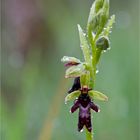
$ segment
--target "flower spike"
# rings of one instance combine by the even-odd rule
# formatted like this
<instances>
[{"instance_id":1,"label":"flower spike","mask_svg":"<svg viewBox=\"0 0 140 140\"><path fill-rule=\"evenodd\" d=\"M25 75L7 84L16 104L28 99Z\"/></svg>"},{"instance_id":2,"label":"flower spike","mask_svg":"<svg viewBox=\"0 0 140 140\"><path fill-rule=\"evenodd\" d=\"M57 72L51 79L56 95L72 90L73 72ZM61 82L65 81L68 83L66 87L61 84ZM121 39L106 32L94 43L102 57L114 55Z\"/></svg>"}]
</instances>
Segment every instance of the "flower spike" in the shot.
<instances>
[{"instance_id":1,"label":"flower spike","mask_svg":"<svg viewBox=\"0 0 140 140\"><path fill-rule=\"evenodd\" d=\"M81 132L85 126L86 130L86 136L87 140L93 140L93 136L92 131L93 130L91 116L92 116L91 111L92 110L95 112L100 112L99 106L94 103L94 100L107 101L108 101L108 97L104 94L98 91L94 91L95 85L95 80L96 76L97 66L101 57L102 53L110 49L109 33L111 32L112 26L115 20L115 16L113 15L109 20L109 0L95 0L91 8L88 19L86 30L82 29L80 25L78 23L78 28L80 43L80 47L83 53L83 55L84 61L80 61L78 58L65 56L60 61L64 62L66 67L68 67L65 74L65 78L74 78L74 81L72 87L68 91L68 93L65 99L65 103L66 103L71 100L74 100L74 103L70 110L71 113L73 113L77 110L79 110L78 121L78 131Z\"/></svg>"}]
</instances>

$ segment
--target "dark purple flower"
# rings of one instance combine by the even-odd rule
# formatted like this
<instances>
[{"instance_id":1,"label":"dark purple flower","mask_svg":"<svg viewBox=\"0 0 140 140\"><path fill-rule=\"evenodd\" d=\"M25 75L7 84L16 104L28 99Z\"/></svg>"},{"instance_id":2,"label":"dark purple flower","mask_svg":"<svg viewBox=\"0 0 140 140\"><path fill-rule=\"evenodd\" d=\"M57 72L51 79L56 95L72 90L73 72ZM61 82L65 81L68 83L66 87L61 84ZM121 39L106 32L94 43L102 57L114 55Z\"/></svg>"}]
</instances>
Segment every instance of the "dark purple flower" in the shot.
<instances>
[{"instance_id":1,"label":"dark purple flower","mask_svg":"<svg viewBox=\"0 0 140 140\"><path fill-rule=\"evenodd\" d=\"M78 99L75 100L74 104L71 109L71 113L75 112L79 107L79 116L78 127L78 131L80 131L83 129L84 125L90 133L92 131L91 116L91 109L95 111L95 112L99 112L100 111L98 106L94 104L89 95L87 94L81 94Z\"/></svg>"},{"instance_id":2,"label":"dark purple flower","mask_svg":"<svg viewBox=\"0 0 140 140\"><path fill-rule=\"evenodd\" d=\"M74 82L72 88L67 92L70 93L74 91L79 90L81 88L80 81L80 77L76 77L74 80Z\"/></svg>"}]
</instances>

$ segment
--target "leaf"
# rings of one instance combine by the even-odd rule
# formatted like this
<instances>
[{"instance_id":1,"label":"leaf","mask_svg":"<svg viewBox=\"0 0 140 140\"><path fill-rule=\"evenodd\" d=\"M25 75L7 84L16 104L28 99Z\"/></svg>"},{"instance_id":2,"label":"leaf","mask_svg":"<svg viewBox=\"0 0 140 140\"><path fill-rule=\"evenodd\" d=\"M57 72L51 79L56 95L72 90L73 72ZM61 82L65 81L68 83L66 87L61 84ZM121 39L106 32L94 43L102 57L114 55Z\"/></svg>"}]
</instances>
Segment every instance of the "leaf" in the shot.
<instances>
[{"instance_id":1,"label":"leaf","mask_svg":"<svg viewBox=\"0 0 140 140\"><path fill-rule=\"evenodd\" d=\"M78 28L80 40L81 48L83 52L84 58L87 63L91 63L91 60L89 46L86 38L86 34L85 34L79 24L78 27Z\"/></svg>"},{"instance_id":2,"label":"leaf","mask_svg":"<svg viewBox=\"0 0 140 140\"><path fill-rule=\"evenodd\" d=\"M65 97L65 103L66 103L71 100L76 99L78 96L79 98L79 96L81 93L81 91L77 90L73 92L72 92Z\"/></svg>"},{"instance_id":3,"label":"leaf","mask_svg":"<svg viewBox=\"0 0 140 140\"><path fill-rule=\"evenodd\" d=\"M92 90L88 92L90 97L93 99L95 99L103 101L108 101L108 97L104 94L98 91L96 91Z\"/></svg>"},{"instance_id":4,"label":"leaf","mask_svg":"<svg viewBox=\"0 0 140 140\"><path fill-rule=\"evenodd\" d=\"M85 64L81 63L83 64L79 64L75 66L72 66L66 70L65 78L79 77L83 74L87 72L85 68L86 68Z\"/></svg>"},{"instance_id":5,"label":"leaf","mask_svg":"<svg viewBox=\"0 0 140 140\"><path fill-rule=\"evenodd\" d=\"M73 62L76 63L80 63L82 62L78 59L74 57L64 56L63 57L61 60L62 62L67 63Z\"/></svg>"}]
</instances>

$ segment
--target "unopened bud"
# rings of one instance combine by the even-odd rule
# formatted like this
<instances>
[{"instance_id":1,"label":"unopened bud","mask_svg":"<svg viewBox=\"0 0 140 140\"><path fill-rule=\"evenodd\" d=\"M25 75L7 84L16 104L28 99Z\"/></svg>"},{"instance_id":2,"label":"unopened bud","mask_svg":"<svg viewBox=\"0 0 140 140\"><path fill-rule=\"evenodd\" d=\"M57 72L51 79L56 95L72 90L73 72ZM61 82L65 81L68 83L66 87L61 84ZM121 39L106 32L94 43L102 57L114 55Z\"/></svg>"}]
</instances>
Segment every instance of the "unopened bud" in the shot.
<instances>
[{"instance_id":1,"label":"unopened bud","mask_svg":"<svg viewBox=\"0 0 140 140\"><path fill-rule=\"evenodd\" d=\"M109 39L107 38L108 37L102 36L98 38L96 42L96 47L99 49L103 50L107 50L109 47Z\"/></svg>"}]
</instances>

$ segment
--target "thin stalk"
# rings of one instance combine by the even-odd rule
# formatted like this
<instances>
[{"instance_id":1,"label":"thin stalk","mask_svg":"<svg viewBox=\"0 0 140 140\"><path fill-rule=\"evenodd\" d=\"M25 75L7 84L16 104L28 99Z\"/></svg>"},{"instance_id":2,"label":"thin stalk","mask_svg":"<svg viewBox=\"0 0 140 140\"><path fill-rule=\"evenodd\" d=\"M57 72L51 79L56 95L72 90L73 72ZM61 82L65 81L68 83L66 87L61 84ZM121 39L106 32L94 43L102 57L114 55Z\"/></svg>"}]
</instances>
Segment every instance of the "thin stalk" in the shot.
<instances>
[{"instance_id":1,"label":"thin stalk","mask_svg":"<svg viewBox=\"0 0 140 140\"><path fill-rule=\"evenodd\" d=\"M86 131L86 140L94 140L93 133L88 131L85 127Z\"/></svg>"},{"instance_id":2,"label":"thin stalk","mask_svg":"<svg viewBox=\"0 0 140 140\"><path fill-rule=\"evenodd\" d=\"M89 41L92 53L91 52L92 58L92 66L90 68L90 78L91 78L89 83L91 84L89 85L93 90L94 88L95 82L96 70L96 66L97 62L96 57L96 48L95 43L99 35L97 33L95 37L93 37L92 32L92 28L91 30L90 25L87 25L87 32L88 36L86 37L88 37L88 41ZM86 128L86 140L94 140L93 133L94 132L89 132Z\"/></svg>"},{"instance_id":3,"label":"thin stalk","mask_svg":"<svg viewBox=\"0 0 140 140\"><path fill-rule=\"evenodd\" d=\"M92 30L90 26L91 25L87 25L87 30L88 38L90 45L92 53L91 52L92 58L92 66L90 71L91 73L91 78L90 87L94 88L95 79L96 73L96 65L98 60L96 60L96 50L97 52L96 48L95 43L99 36L99 34L96 34L94 38L92 34Z\"/></svg>"}]
</instances>

